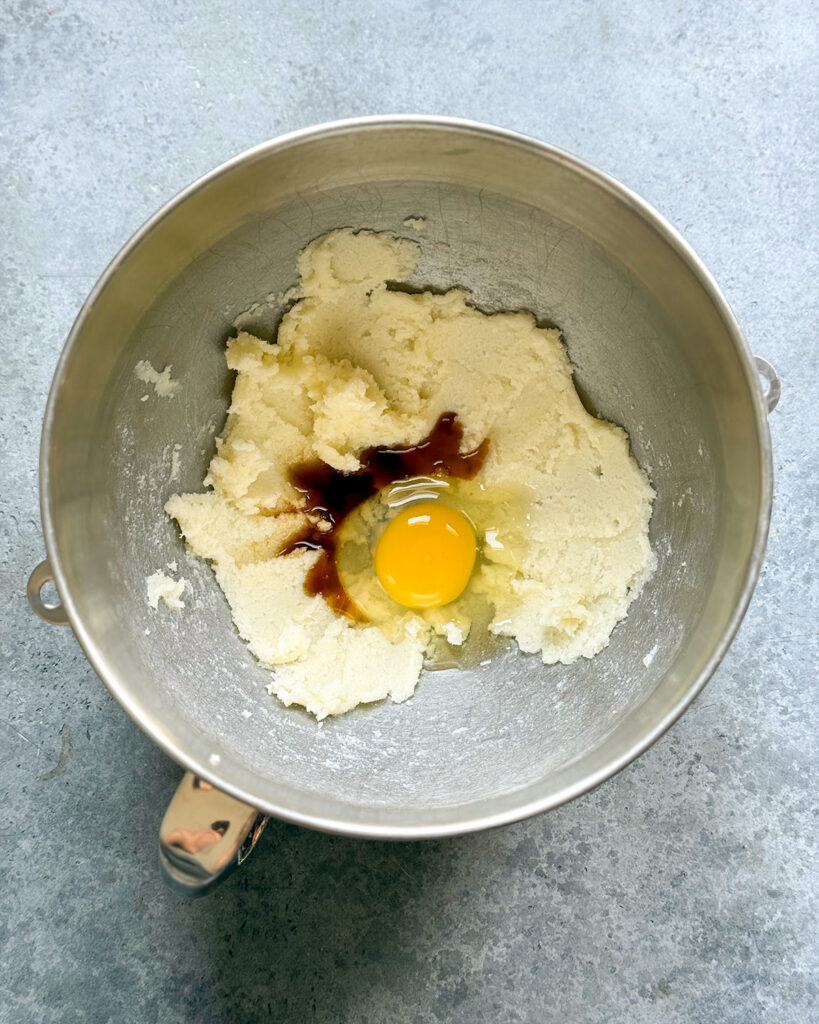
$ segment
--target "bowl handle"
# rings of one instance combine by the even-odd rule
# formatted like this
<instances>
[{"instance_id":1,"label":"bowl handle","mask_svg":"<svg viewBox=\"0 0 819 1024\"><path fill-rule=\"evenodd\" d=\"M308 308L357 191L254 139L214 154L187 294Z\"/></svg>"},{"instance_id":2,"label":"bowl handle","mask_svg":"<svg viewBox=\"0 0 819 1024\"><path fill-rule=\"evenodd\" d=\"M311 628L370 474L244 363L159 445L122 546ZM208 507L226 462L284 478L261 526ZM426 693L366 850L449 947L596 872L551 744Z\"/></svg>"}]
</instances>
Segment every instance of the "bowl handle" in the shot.
<instances>
[{"instance_id":1,"label":"bowl handle","mask_svg":"<svg viewBox=\"0 0 819 1024\"><path fill-rule=\"evenodd\" d=\"M159 861L164 880L176 894L188 897L200 896L227 877L233 869L243 863L254 847L268 820L261 812L225 793L190 772L186 772L164 815L159 834Z\"/></svg>"},{"instance_id":2,"label":"bowl handle","mask_svg":"<svg viewBox=\"0 0 819 1024\"><path fill-rule=\"evenodd\" d=\"M30 607L40 618L54 625L69 625L69 618L65 609L61 603L53 604L47 603L42 599L41 590L45 584L54 580L54 575L47 558L35 567L29 578L27 586L27 596Z\"/></svg>"},{"instance_id":3,"label":"bowl handle","mask_svg":"<svg viewBox=\"0 0 819 1024\"><path fill-rule=\"evenodd\" d=\"M763 394L763 400L766 404L769 413L775 409L781 397L781 383L777 373L772 364L765 359L759 356L754 357L759 375L767 382L767 387Z\"/></svg>"}]
</instances>

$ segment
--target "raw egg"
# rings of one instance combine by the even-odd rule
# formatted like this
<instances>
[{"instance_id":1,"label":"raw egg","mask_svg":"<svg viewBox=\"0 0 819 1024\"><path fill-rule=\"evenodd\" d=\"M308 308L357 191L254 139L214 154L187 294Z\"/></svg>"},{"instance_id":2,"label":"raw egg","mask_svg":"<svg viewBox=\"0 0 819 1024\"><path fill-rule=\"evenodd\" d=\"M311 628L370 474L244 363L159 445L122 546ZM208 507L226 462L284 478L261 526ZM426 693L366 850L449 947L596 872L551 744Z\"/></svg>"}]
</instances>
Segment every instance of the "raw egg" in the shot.
<instances>
[{"instance_id":1,"label":"raw egg","mask_svg":"<svg viewBox=\"0 0 819 1024\"><path fill-rule=\"evenodd\" d=\"M375 555L375 570L379 581L391 598L404 607L415 609L431 608L446 605L458 598L467 586L475 564L477 545L475 530L468 518L457 510L437 502L422 502L407 507L388 523L377 544Z\"/></svg>"},{"instance_id":2,"label":"raw egg","mask_svg":"<svg viewBox=\"0 0 819 1024\"><path fill-rule=\"evenodd\" d=\"M338 537L337 565L340 584L368 622L376 624L393 643L424 629L432 632L424 663L427 669L473 667L502 650L505 642L487 631L497 590L508 591L519 571L526 551L526 529L529 517L529 496L524 486L507 487L487 486L481 481L417 475L383 488L356 508L344 521Z\"/></svg>"}]
</instances>

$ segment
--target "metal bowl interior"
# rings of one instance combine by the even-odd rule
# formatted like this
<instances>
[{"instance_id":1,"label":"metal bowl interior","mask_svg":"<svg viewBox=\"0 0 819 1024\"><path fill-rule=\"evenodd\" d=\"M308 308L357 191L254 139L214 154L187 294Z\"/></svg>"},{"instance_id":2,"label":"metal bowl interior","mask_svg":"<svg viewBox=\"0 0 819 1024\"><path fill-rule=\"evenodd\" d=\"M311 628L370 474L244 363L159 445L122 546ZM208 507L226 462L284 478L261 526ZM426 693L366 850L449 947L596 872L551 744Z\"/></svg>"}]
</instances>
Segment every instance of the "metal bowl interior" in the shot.
<instances>
[{"instance_id":1,"label":"metal bowl interior","mask_svg":"<svg viewBox=\"0 0 819 1024\"><path fill-rule=\"evenodd\" d=\"M43 433L42 496L46 546L74 629L101 677L142 728L181 763L235 795L281 818L345 833L406 838L461 832L509 821L551 807L593 786L637 755L678 716L708 679L736 629L760 569L770 506L770 456L766 417L748 352L724 300L694 255L660 217L627 190L572 158L530 140L478 125L434 119L391 118L339 123L290 136L252 150L204 178L159 212L115 259L78 317L57 370ZM171 493L199 489L233 386L224 364L224 343L237 314L293 285L297 252L313 238L335 227L372 228L419 238L423 254L415 285L466 286L484 310L525 308L562 327L581 393L595 411L623 426L658 493L651 530L659 568L602 654L569 666L547 666L511 646L477 671L426 673L410 703L370 705L320 727L306 713L281 707L265 690L269 674L247 653L209 568L190 557L161 508ZM192 586L183 614L146 607L145 577L174 559ZM160 369L170 363L183 388L173 399L148 398L133 369L144 358ZM248 318L258 331L273 332L279 311L275 299ZM426 218L426 233L418 237L403 223L408 216Z\"/></svg>"}]
</instances>

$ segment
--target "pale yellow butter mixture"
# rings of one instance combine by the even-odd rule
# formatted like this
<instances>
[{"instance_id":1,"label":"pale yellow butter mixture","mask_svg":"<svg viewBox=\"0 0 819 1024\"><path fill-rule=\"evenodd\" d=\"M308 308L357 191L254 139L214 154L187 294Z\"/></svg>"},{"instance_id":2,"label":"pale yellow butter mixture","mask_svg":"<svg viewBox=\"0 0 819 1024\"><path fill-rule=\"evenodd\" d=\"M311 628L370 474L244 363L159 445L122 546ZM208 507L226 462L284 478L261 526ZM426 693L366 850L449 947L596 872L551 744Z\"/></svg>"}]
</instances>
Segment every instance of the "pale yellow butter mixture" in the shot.
<instances>
[{"instance_id":1,"label":"pale yellow butter mixture","mask_svg":"<svg viewBox=\"0 0 819 1024\"><path fill-rule=\"evenodd\" d=\"M485 315L468 305L468 293L457 288L443 295L388 290L385 282L406 280L417 264L418 244L386 234L338 230L316 240L299 256L299 299L282 320L276 345L243 333L227 345L227 364L237 375L227 422L205 479L206 493L173 496L166 507L195 553L211 562L238 629L256 657L274 670L270 689L286 704L299 704L320 718L389 696L400 702L413 693L433 631L458 641L464 629L449 620L446 607L427 617L397 607L390 629L356 624L333 613L322 598L304 593L304 576L317 554L301 548L283 557L277 553L304 521L301 496L287 483L290 465L317 457L345 473L359 468L359 452L373 445L411 445L426 436L443 413L455 412L464 429L464 451L489 438L489 454L476 482L491 494L526 491L525 542L513 562L478 528L480 559L473 584L495 605L490 631L515 638L523 652L540 652L545 663L568 662L599 653L655 565L647 534L654 491L631 456L625 432L586 413L573 386L570 363L557 331L538 327L528 311Z\"/></svg>"}]
</instances>

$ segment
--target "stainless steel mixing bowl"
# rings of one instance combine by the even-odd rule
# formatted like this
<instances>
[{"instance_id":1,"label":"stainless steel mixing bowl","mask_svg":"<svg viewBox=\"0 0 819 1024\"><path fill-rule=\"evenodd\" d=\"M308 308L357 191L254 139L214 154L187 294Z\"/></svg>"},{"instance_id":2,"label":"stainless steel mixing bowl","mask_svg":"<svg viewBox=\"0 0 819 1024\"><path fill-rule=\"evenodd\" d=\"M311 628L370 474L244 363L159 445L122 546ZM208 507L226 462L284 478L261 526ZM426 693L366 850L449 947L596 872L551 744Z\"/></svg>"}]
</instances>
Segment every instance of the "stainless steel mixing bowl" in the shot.
<instances>
[{"instance_id":1,"label":"stainless steel mixing bowl","mask_svg":"<svg viewBox=\"0 0 819 1024\"><path fill-rule=\"evenodd\" d=\"M500 825L556 806L598 784L646 749L683 711L710 677L739 625L762 563L771 503L771 458L766 406L755 363L716 284L680 236L636 195L571 156L527 138L477 124L435 118L394 117L334 123L278 139L249 151L193 184L145 225L114 260L83 307L57 367L43 428L41 464L42 516L48 559L31 580L31 600L42 613L39 586L53 574L63 606L45 612L53 620L68 619L100 677L136 722L173 758L226 793L281 819L350 835L408 839L452 834ZM527 308L562 328L582 395L596 412L624 426L658 493L650 532L659 568L603 653L570 666L547 666L511 646L478 670L427 673L410 703L364 707L323 725L267 696L268 673L247 653L209 568L188 555L162 504L177 490L198 490L223 422L232 382L224 363L224 343L236 315L293 284L298 251L322 232L342 226L386 230L420 239L424 255L413 283L441 288L465 284L481 309ZM174 560L191 585L182 614L147 607L145 577ZM182 389L174 398L149 397L133 371L139 359L171 368ZM273 332L279 310L275 297L244 318L258 332ZM426 232L418 236L404 221L424 217Z\"/></svg>"}]
</instances>

